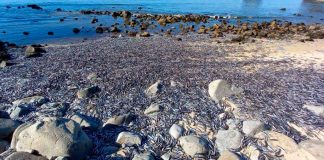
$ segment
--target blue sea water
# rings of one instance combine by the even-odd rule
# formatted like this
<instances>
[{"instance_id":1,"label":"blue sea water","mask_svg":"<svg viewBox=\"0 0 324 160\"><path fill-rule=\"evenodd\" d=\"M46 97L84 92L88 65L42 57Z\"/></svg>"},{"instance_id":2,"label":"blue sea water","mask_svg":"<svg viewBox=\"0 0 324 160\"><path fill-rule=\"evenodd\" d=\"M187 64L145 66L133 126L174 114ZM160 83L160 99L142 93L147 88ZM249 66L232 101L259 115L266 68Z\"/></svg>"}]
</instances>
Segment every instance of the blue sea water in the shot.
<instances>
[{"instance_id":1,"label":"blue sea water","mask_svg":"<svg viewBox=\"0 0 324 160\"><path fill-rule=\"evenodd\" d=\"M286 20L294 22L315 23L324 23L324 3L310 0L0 0L0 40L12 42L19 44L44 43L54 41L62 41L63 39L86 38L97 36L94 29L99 24L91 24L90 22L93 16L85 15L80 15L79 11L83 9L90 9L114 11L123 10L128 10L135 13L172 14L189 14L220 15L234 17L238 16L249 21L257 21L278 19L282 20ZM122 23L122 20L113 18L109 16L96 16L102 24L108 26L118 22ZM33 10L29 8L18 9L17 7L34 3L40 5L44 10ZM71 30L75 27L82 28L81 33L77 34L73 34ZM55 12L58 7L73 12ZM51 36L47 35L48 31L53 31L55 35ZM31 35L25 36L21 33L26 31ZM65 17L65 22L59 22L59 19ZM296 12L303 16L295 16ZM286 7L286 11L279 10ZM78 20L74 20L77 16ZM7 8L8 5L12 8Z\"/></svg>"}]
</instances>

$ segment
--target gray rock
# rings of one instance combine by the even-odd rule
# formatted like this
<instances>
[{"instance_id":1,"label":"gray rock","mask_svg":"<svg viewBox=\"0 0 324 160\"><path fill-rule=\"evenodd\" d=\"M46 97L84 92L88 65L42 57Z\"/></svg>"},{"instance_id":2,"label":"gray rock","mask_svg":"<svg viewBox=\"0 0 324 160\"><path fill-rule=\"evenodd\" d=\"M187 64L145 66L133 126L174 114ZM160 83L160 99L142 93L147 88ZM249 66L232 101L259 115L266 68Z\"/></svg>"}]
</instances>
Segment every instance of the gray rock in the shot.
<instances>
[{"instance_id":1,"label":"gray rock","mask_svg":"<svg viewBox=\"0 0 324 160\"><path fill-rule=\"evenodd\" d=\"M13 110L12 110L10 114L10 118L15 119L16 119L25 115L26 115L31 112L30 107L31 109L31 106L25 105L18 105L20 106L15 106Z\"/></svg>"},{"instance_id":2,"label":"gray rock","mask_svg":"<svg viewBox=\"0 0 324 160\"><path fill-rule=\"evenodd\" d=\"M264 123L263 123L259 121L251 120L246 120L248 121L243 121L243 125L242 129L243 133L247 135L248 136L252 136L262 131L264 131Z\"/></svg>"},{"instance_id":3,"label":"gray rock","mask_svg":"<svg viewBox=\"0 0 324 160\"><path fill-rule=\"evenodd\" d=\"M307 141L303 141L298 144L299 148L302 148L303 149L315 157L316 157L317 160L323 160L324 158L324 151L323 153L324 147L324 143L323 141L313 140L305 140Z\"/></svg>"},{"instance_id":4,"label":"gray rock","mask_svg":"<svg viewBox=\"0 0 324 160\"><path fill-rule=\"evenodd\" d=\"M163 107L162 109L162 106L158 105L160 104L154 103L150 105L144 112L144 114L149 115L147 114L152 114L153 113L162 111Z\"/></svg>"},{"instance_id":5,"label":"gray rock","mask_svg":"<svg viewBox=\"0 0 324 160\"><path fill-rule=\"evenodd\" d=\"M242 139L243 141L243 137L242 135L239 131L233 130L219 130L216 136L216 144L219 151L221 153L227 150L232 149L236 149L240 148L241 144Z\"/></svg>"},{"instance_id":6,"label":"gray rock","mask_svg":"<svg viewBox=\"0 0 324 160\"><path fill-rule=\"evenodd\" d=\"M90 87L82 89L77 92L77 96L79 99L90 98L94 96L96 94L101 91L99 87L97 86L94 86Z\"/></svg>"},{"instance_id":7,"label":"gray rock","mask_svg":"<svg viewBox=\"0 0 324 160\"><path fill-rule=\"evenodd\" d=\"M316 115L323 117L324 117L324 106L322 105L323 106L309 105L305 105L302 107L307 109Z\"/></svg>"},{"instance_id":8,"label":"gray rock","mask_svg":"<svg viewBox=\"0 0 324 160\"><path fill-rule=\"evenodd\" d=\"M123 114L125 115L115 116L109 119L108 120L103 126L104 127L106 127L108 125L121 125L126 124L126 125L130 123L132 121L133 117L133 115L129 114Z\"/></svg>"},{"instance_id":9,"label":"gray rock","mask_svg":"<svg viewBox=\"0 0 324 160\"><path fill-rule=\"evenodd\" d=\"M170 153L166 153L162 155L161 158L163 160L170 160L171 158L171 154Z\"/></svg>"},{"instance_id":10,"label":"gray rock","mask_svg":"<svg viewBox=\"0 0 324 160\"><path fill-rule=\"evenodd\" d=\"M52 117L61 117L65 116L67 109L68 111L69 105L68 103L58 103L54 102L56 103L46 103L41 106L37 113L39 115L37 116Z\"/></svg>"},{"instance_id":11,"label":"gray rock","mask_svg":"<svg viewBox=\"0 0 324 160\"><path fill-rule=\"evenodd\" d=\"M25 51L25 55L27 58L40 56L41 55L41 51L42 52L44 51L39 47L32 46L28 46Z\"/></svg>"},{"instance_id":12,"label":"gray rock","mask_svg":"<svg viewBox=\"0 0 324 160\"><path fill-rule=\"evenodd\" d=\"M31 96L33 97L28 97L12 102L14 106L26 105L37 106L41 106L43 104L48 102L48 99L42 96Z\"/></svg>"},{"instance_id":13,"label":"gray rock","mask_svg":"<svg viewBox=\"0 0 324 160\"><path fill-rule=\"evenodd\" d=\"M139 135L129 132L123 132L119 133L119 134L117 138L116 143L121 144L121 145L124 144L127 146L140 145L142 141L141 137Z\"/></svg>"},{"instance_id":14,"label":"gray rock","mask_svg":"<svg viewBox=\"0 0 324 160\"><path fill-rule=\"evenodd\" d=\"M225 97L228 97L234 94L238 94L244 91L240 88L236 88L235 86L232 86L229 84L224 80L218 79L220 80L216 80L210 83L208 87L208 92L212 100L213 100L217 103Z\"/></svg>"},{"instance_id":15,"label":"gray rock","mask_svg":"<svg viewBox=\"0 0 324 160\"><path fill-rule=\"evenodd\" d=\"M69 157L72 159L83 159L91 151L92 145L91 141L88 137L82 130L80 126L75 122L71 120L62 118L47 118L42 121L39 121L33 124L25 124L21 125L15 130L11 144L11 148L21 152L29 152L33 151L33 150L49 159L60 156L65 157Z\"/></svg>"},{"instance_id":16,"label":"gray rock","mask_svg":"<svg viewBox=\"0 0 324 160\"><path fill-rule=\"evenodd\" d=\"M240 123L240 121L238 120L233 119L229 119L226 121L226 125L228 126L228 129L233 130L233 129L237 129Z\"/></svg>"},{"instance_id":17,"label":"gray rock","mask_svg":"<svg viewBox=\"0 0 324 160\"><path fill-rule=\"evenodd\" d=\"M0 59L0 68L5 68L7 66L7 62L5 61L1 61Z\"/></svg>"},{"instance_id":18,"label":"gray rock","mask_svg":"<svg viewBox=\"0 0 324 160\"><path fill-rule=\"evenodd\" d=\"M17 152L13 153L4 160L47 160L47 158L40 156L34 155L30 153L24 152Z\"/></svg>"},{"instance_id":19,"label":"gray rock","mask_svg":"<svg viewBox=\"0 0 324 160\"><path fill-rule=\"evenodd\" d=\"M240 160L240 157L234 153L229 151L224 151L218 159L219 160Z\"/></svg>"},{"instance_id":20,"label":"gray rock","mask_svg":"<svg viewBox=\"0 0 324 160\"><path fill-rule=\"evenodd\" d=\"M99 126L97 122L93 120L89 119L91 118L84 115L78 113L74 115L70 118L79 124L82 128L86 129L90 129L94 130L98 128Z\"/></svg>"},{"instance_id":21,"label":"gray rock","mask_svg":"<svg viewBox=\"0 0 324 160\"><path fill-rule=\"evenodd\" d=\"M132 160L154 160L155 159L153 155L151 154L153 153L147 152L146 153L138 154L136 154Z\"/></svg>"},{"instance_id":22,"label":"gray rock","mask_svg":"<svg viewBox=\"0 0 324 160\"><path fill-rule=\"evenodd\" d=\"M20 125L20 122L9 119L6 119L0 118L0 136L1 140L3 138L9 137L8 136L14 132L16 128Z\"/></svg>"},{"instance_id":23,"label":"gray rock","mask_svg":"<svg viewBox=\"0 0 324 160\"><path fill-rule=\"evenodd\" d=\"M3 140L0 140L0 154L6 151L10 146L10 145L7 141Z\"/></svg>"},{"instance_id":24,"label":"gray rock","mask_svg":"<svg viewBox=\"0 0 324 160\"><path fill-rule=\"evenodd\" d=\"M145 92L146 95L151 98L156 97L156 96L160 91L161 93L162 84L160 80L157 81L157 82L152 85L148 88L147 89Z\"/></svg>"},{"instance_id":25,"label":"gray rock","mask_svg":"<svg viewBox=\"0 0 324 160\"><path fill-rule=\"evenodd\" d=\"M182 137L183 131L184 133L184 128L176 124L173 124L170 129L169 132L169 133L173 138L178 139L181 135Z\"/></svg>"},{"instance_id":26,"label":"gray rock","mask_svg":"<svg viewBox=\"0 0 324 160\"><path fill-rule=\"evenodd\" d=\"M195 154L206 154L208 151L208 142L204 139L203 138L191 135L187 136L184 136L179 138L180 145L186 154L192 156L190 157L194 157Z\"/></svg>"}]
</instances>

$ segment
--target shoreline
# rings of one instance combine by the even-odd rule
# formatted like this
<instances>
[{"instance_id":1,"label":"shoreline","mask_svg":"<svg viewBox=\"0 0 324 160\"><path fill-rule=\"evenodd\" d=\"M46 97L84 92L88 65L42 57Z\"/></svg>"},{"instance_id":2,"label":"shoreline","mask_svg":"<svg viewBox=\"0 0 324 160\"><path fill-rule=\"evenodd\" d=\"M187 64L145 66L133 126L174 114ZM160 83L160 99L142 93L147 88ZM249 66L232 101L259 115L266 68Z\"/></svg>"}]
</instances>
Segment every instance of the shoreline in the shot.
<instances>
[{"instance_id":1,"label":"shoreline","mask_svg":"<svg viewBox=\"0 0 324 160\"><path fill-rule=\"evenodd\" d=\"M152 155L157 158L169 152L176 159L190 159L189 155L168 132L173 123L182 126L185 130L184 135L194 134L205 139L210 146L209 151L204 154L205 158L219 158L219 151L213 147L217 146L217 136L219 132L233 127L242 132L242 122L249 120L257 120L269 127L271 132L278 132L282 136L286 135L293 141L290 147L309 139L324 140L323 120L322 116L305 109L305 105L323 105L324 97L324 91L321 87L321 79L324 75L323 59L324 49L324 39L305 41L307 37L303 34L286 39L250 38L239 43L226 36L222 38L210 38L208 34L191 33L186 35L178 35L174 37L159 36L143 37L121 37L117 38L105 37L80 43L65 45L49 45L41 48L46 50L35 57L25 58L25 48L15 48L7 50L13 59L9 61L13 65L0 69L0 76L5 78L0 79L0 98L1 108L10 114L14 108L11 103L16 100L37 95L48 98L50 102L69 103L69 108L63 117L68 118L78 113L88 117L96 124L102 126L110 118L130 113L135 117L130 124L124 124L117 127L105 126L95 130L83 129L95 144L87 159L102 159L116 157L132 158L140 153L154 151ZM221 103L216 103L208 93L208 84L217 79L224 79L229 83L244 90L242 93L230 96ZM245 156L252 156L244 150L252 146L257 147L259 157L276 158L293 156L287 148L282 149L283 153L277 157L275 151L268 148L251 139L252 137L244 134L244 140L236 152ZM52 116L57 112L49 111L44 105L37 106L30 105L31 111L25 115L13 119L31 123L37 120L41 121L45 116ZM143 137L141 144L131 147L124 147L115 143L119 130L135 133ZM93 86L98 86L101 90L90 97L80 98L78 91ZM160 80L161 92L152 98L147 97L146 89ZM162 109L152 114L147 114L143 112L154 103L160 104ZM102 148L117 147L117 151L112 154ZM238 121L234 126L229 121ZM284 145L278 144L279 148Z\"/></svg>"}]
</instances>

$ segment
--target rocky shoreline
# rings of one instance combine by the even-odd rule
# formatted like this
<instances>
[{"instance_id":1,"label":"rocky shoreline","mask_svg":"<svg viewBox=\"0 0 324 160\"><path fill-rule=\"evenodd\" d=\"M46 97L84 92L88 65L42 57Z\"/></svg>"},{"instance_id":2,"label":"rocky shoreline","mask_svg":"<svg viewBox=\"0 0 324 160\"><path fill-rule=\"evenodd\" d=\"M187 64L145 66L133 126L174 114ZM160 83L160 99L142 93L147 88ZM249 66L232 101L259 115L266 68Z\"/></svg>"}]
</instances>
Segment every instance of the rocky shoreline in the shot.
<instances>
[{"instance_id":1,"label":"rocky shoreline","mask_svg":"<svg viewBox=\"0 0 324 160\"><path fill-rule=\"evenodd\" d=\"M147 20L154 20L161 24L168 23L205 21L205 17L171 16L137 16L138 21L134 24L142 30L137 33L133 32L131 37L118 36L114 38L108 37L67 45L34 45L19 47L9 43L0 42L0 85L0 139L1 158L6 160L21 159L53 159L57 160L70 159L130 159L139 160L164 159L216 159L225 160L252 159L323 159L324 135L323 106L324 98L322 65L316 70L310 61L304 68L294 66L300 62L290 57L282 59L268 59L271 52L268 47L279 43L277 51L281 52L289 42L299 45L317 43L319 47L323 46L324 31L322 25L307 25L276 21L261 23L231 25L223 21L219 24L192 29L185 27L181 31L187 33L165 36L146 32L145 25ZM119 28L115 26L104 28L98 29L99 32L113 31L119 33ZM116 12L111 15L128 18L133 15L129 12ZM98 14L87 11L82 14ZM323 48L319 48L319 52L323 54ZM95 19L91 22L97 23Z\"/></svg>"}]
</instances>

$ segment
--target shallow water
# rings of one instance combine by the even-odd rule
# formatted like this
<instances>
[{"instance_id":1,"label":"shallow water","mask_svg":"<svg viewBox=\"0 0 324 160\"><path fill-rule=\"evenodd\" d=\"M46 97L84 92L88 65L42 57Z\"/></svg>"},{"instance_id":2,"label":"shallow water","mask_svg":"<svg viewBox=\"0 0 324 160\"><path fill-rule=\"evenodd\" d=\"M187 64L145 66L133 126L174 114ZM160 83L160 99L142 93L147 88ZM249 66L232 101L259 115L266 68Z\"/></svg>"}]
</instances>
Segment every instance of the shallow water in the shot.
<instances>
[{"instance_id":1,"label":"shallow water","mask_svg":"<svg viewBox=\"0 0 324 160\"><path fill-rule=\"evenodd\" d=\"M82 9L90 9L114 11L121 10L128 10L133 12L144 13L173 14L187 14L191 13L195 14L218 15L234 17L238 16L245 20L254 21L270 20L275 19L286 20L294 22L317 23L323 23L324 15L324 3L315 2L307 0L274 0L270 1L266 0L177 0L168 1L164 0L98 0L91 1L87 0L23 0L0 0L0 40L13 42L19 44L42 43L56 41L62 41L62 38L69 39L91 38L97 35L93 29L99 24L91 24L90 22L93 16L85 15L81 15L77 12ZM109 16L98 16L99 22L107 26L111 25L117 22L121 23L123 20L113 18ZM41 6L45 10L33 10L29 8L18 9L17 6L35 3ZM71 30L76 27L82 29L80 34L73 34ZM70 12L55 12L56 8L61 8ZM54 31L54 37L46 34L50 31ZM67 17L64 22L59 22L59 18ZM26 31L31 35L25 36L21 33ZM303 16L295 16L296 12ZM279 10L286 7L286 11ZM74 20L75 17L80 19ZM10 8L5 7L10 6Z\"/></svg>"}]
</instances>

